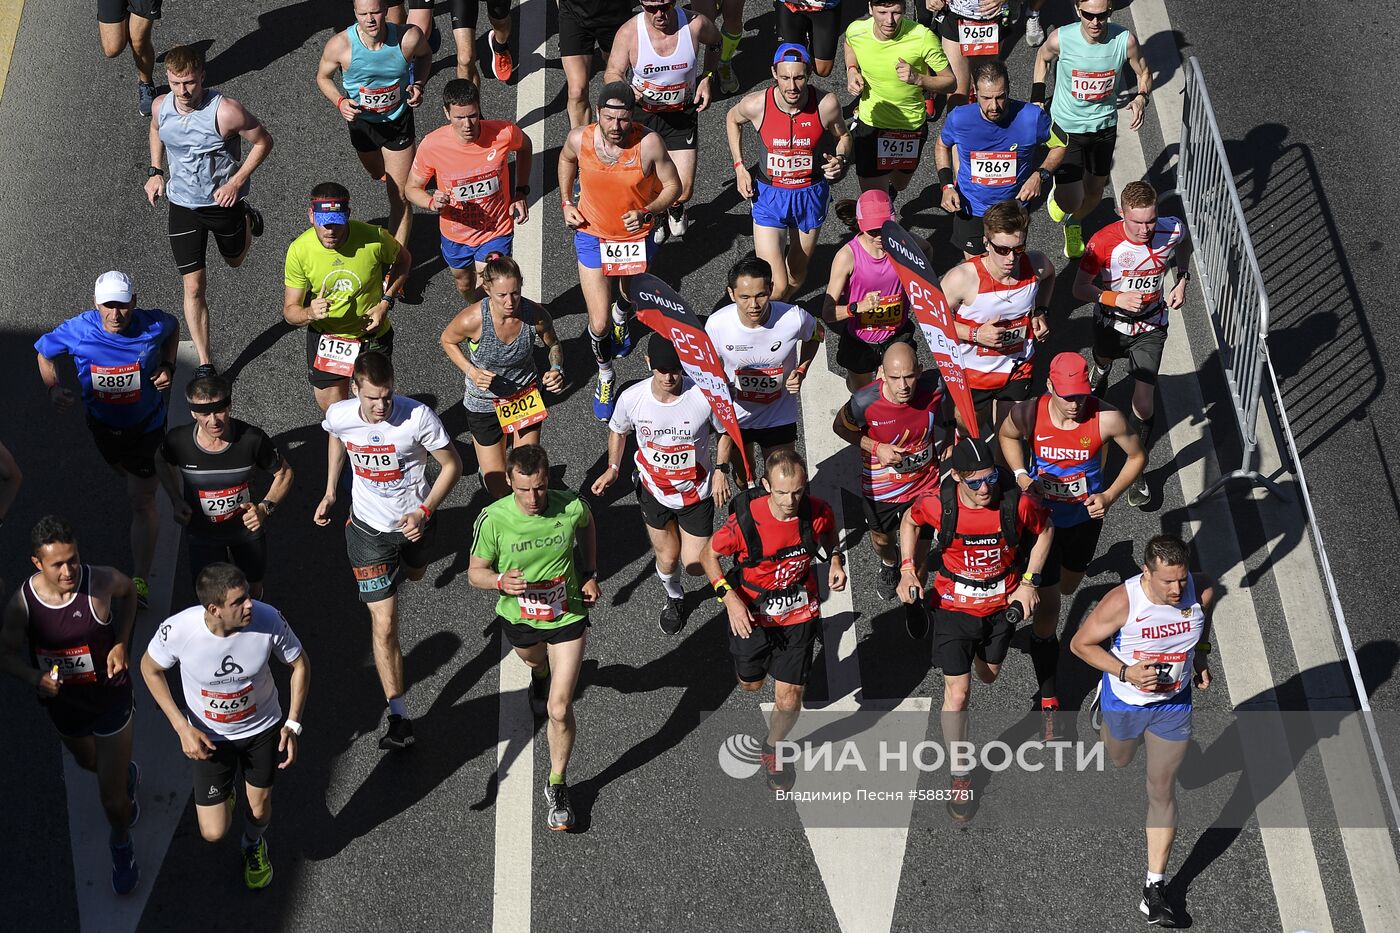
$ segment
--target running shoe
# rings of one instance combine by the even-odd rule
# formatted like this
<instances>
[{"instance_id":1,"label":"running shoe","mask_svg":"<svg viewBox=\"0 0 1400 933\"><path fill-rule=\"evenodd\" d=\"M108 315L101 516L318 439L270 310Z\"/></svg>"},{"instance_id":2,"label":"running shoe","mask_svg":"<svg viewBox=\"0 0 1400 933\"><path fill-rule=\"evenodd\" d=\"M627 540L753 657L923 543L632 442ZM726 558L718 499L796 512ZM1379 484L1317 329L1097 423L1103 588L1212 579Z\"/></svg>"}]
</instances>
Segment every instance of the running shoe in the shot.
<instances>
[{"instance_id":1,"label":"running shoe","mask_svg":"<svg viewBox=\"0 0 1400 933\"><path fill-rule=\"evenodd\" d=\"M1129 505L1139 508L1144 508L1151 502L1151 492L1145 476L1140 476L1128 489L1126 497Z\"/></svg>"},{"instance_id":2,"label":"running shoe","mask_svg":"<svg viewBox=\"0 0 1400 933\"><path fill-rule=\"evenodd\" d=\"M1052 187L1046 202L1046 207L1047 213L1051 220L1057 224L1063 223L1068 215L1059 205L1055 197L1056 185L1052 180Z\"/></svg>"},{"instance_id":3,"label":"running shoe","mask_svg":"<svg viewBox=\"0 0 1400 933\"><path fill-rule=\"evenodd\" d=\"M119 895L129 895L138 885L140 876L139 867L135 861L134 842L129 836L125 843L108 846L112 857L112 869L111 882L114 892Z\"/></svg>"},{"instance_id":4,"label":"running shoe","mask_svg":"<svg viewBox=\"0 0 1400 933\"><path fill-rule=\"evenodd\" d=\"M595 384L595 390L593 398L593 412L596 419L605 424L610 422L616 403L615 378L606 380L600 375Z\"/></svg>"},{"instance_id":5,"label":"running shoe","mask_svg":"<svg viewBox=\"0 0 1400 933\"><path fill-rule=\"evenodd\" d=\"M141 779L141 771L137 762L133 760L129 762L128 771L127 794L130 804L130 812L128 824L128 828L135 827L139 819L141 810L137 794Z\"/></svg>"},{"instance_id":6,"label":"running shoe","mask_svg":"<svg viewBox=\"0 0 1400 933\"><path fill-rule=\"evenodd\" d=\"M1173 911L1167 901L1164 881L1158 881L1144 886L1142 900L1139 907L1140 912L1146 917L1149 924L1170 928L1177 928L1177 920Z\"/></svg>"},{"instance_id":7,"label":"running shoe","mask_svg":"<svg viewBox=\"0 0 1400 933\"><path fill-rule=\"evenodd\" d=\"M138 114L144 117L152 116L153 104L156 94L156 89L154 85L150 83L138 81Z\"/></svg>"},{"instance_id":8,"label":"running shoe","mask_svg":"<svg viewBox=\"0 0 1400 933\"><path fill-rule=\"evenodd\" d=\"M252 237L257 238L261 236L264 230L264 219L262 213L255 207L245 199L243 204L250 221L250 232Z\"/></svg>"},{"instance_id":9,"label":"running shoe","mask_svg":"<svg viewBox=\"0 0 1400 933\"><path fill-rule=\"evenodd\" d=\"M1056 697L1037 699L1037 707L1041 713L1043 724L1044 741L1048 743L1055 740L1057 732L1056 722L1060 707Z\"/></svg>"},{"instance_id":10,"label":"running shoe","mask_svg":"<svg viewBox=\"0 0 1400 933\"><path fill-rule=\"evenodd\" d=\"M910 638L917 640L921 640L927 637L929 628L929 622L927 612L922 602L916 600L913 604L905 604L905 625L906 631Z\"/></svg>"},{"instance_id":11,"label":"running shoe","mask_svg":"<svg viewBox=\"0 0 1400 933\"><path fill-rule=\"evenodd\" d=\"M548 712L548 704L550 677L547 671L543 676L534 676L532 671L531 681L529 689L529 699L532 712L535 717L539 719L547 718Z\"/></svg>"},{"instance_id":12,"label":"running shoe","mask_svg":"<svg viewBox=\"0 0 1400 933\"><path fill-rule=\"evenodd\" d=\"M953 775L951 782L951 795L947 805L947 811L955 823L967 823L972 819L976 812L977 807L970 773L969 775Z\"/></svg>"},{"instance_id":13,"label":"running shoe","mask_svg":"<svg viewBox=\"0 0 1400 933\"><path fill-rule=\"evenodd\" d=\"M677 598L666 595L659 617L659 628L665 635L675 635L682 629L686 621L683 598Z\"/></svg>"},{"instance_id":14,"label":"running shoe","mask_svg":"<svg viewBox=\"0 0 1400 933\"><path fill-rule=\"evenodd\" d=\"M1103 687L1103 681L1101 676L1096 685L1088 706L1091 728L1096 734L1101 732L1103 724L1102 699L1101 695Z\"/></svg>"},{"instance_id":15,"label":"running shoe","mask_svg":"<svg viewBox=\"0 0 1400 933\"><path fill-rule=\"evenodd\" d=\"M547 783L544 790L546 805L546 822L549 829L555 831L566 831L574 827L575 817L570 803L568 787L565 783L553 784Z\"/></svg>"},{"instance_id":16,"label":"running shoe","mask_svg":"<svg viewBox=\"0 0 1400 933\"><path fill-rule=\"evenodd\" d=\"M633 350L634 342L626 321L617 324L618 308L615 302L612 310L614 349L615 358L626 358Z\"/></svg>"},{"instance_id":17,"label":"running shoe","mask_svg":"<svg viewBox=\"0 0 1400 933\"><path fill-rule=\"evenodd\" d=\"M1068 222L1063 225L1064 239L1064 256L1069 259L1078 259L1083 255L1085 248L1081 224L1074 222Z\"/></svg>"},{"instance_id":18,"label":"running shoe","mask_svg":"<svg viewBox=\"0 0 1400 933\"><path fill-rule=\"evenodd\" d=\"M900 576L899 568L895 565L886 565L882 562L880 567L875 589L878 597L882 600L887 601L895 598Z\"/></svg>"},{"instance_id":19,"label":"running shoe","mask_svg":"<svg viewBox=\"0 0 1400 933\"><path fill-rule=\"evenodd\" d=\"M721 61L718 65L719 87L722 95L731 95L737 93L740 88L739 80L731 62Z\"/></svg>"},{"instance_id":20,"label":"running shoe","mask_svg":"<svg viewBox=\"0 0 1400 933\"><path fill-rule=\"evenodd\" d=\"M513 72L513 61L509 45L498 46L493 34L487 38L492 52L492 72L498 81L505 82L509 81Z\"/></svg>"},{"instance_id":21,"label":"running shoe","mask_svg":"<svg viewBox=\"0 0 1400 933\"><path fill-rule=\"evenodd\" d=\"M133 577L132 580L136 595L138 609L147 609L149 606L149 587L145 579L140 577Z\"/></svg>"},{"instance_id":22,"label":"running shoe","mask_svg":"<svg viewBox=\"0 0 1400 933\"><path fill-rule=\"evenodd\" d=\"M386 731L379 741L379 748L384 750L395 749L407 749L415 743L411 719L390 713L388 720Z\"/></svg>"},{"instance_id":23,"label":"running shoe","mask_svg":"<svg viewBox=\"0 0 1400 933\"><path fill-rule=\"evenodd\" d=\"M256 844L242 849L243 873L246 886L251 890L260 890L267 887L272 879L273 869L268 858L266 840L260 838Z\"/></svg>"},{"instance_id":24,"label":"running shoe","mask_svg":"<svg viewBox=\"0 0 1400 933\"><path fill-rule=\"evenodd\" d=\"M1109 367L1100 367L1096 362L1091 364L1089 378L1092 395L1101 398L1108 388L1108 381L1111 371L1111 362Z\"/></svg>"},{"instance_id":25,"label":"running shoe","mask_svg":"<svg viewBox=\"0 0 1400 933\"><path fill-rule=\"evenodd\" d=\"M777 761L775 753L767 751L767 746L760 757L765 774L768 788L774 791L790 791L795 784L796 774L794 770L781 767Z\"/></svg>"},{"instance_id":26,"label":"running shoe","mask_svg":"<svg viewBox=\"0 0 1400 933\"><path fill-rule=\"evenodd\" d=\"M1038 11L1029 11L1025 20L1024 31L1026 44L1031 47L1038 47L1045 41L1045 33L1040 20L1040 15Z\"/></svg>"},{"instance_id":27,"label":"running shoe","mask_svg":"<svg viewBox=\"0 0 1400 933\"><path fill-rule=\"evenodd\" d=\"M689 226L689 219L684 206L668 208L666 225L669 231L669 239L674 240L685 236Z\"/></svg>"}]
</instances>

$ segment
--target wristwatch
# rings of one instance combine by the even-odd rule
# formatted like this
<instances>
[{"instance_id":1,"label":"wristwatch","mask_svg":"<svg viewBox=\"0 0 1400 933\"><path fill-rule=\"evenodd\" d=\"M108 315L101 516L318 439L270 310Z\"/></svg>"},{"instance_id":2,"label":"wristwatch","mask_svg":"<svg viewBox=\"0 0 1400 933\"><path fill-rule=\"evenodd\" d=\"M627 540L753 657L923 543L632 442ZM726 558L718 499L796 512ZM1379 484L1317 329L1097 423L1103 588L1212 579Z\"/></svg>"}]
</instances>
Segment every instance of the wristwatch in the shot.
<instances>
[{"instance_id":1,"label":"wristwatch","mask_svg":"<svg viewBox=\"0 0 1400 933\"><path fill-rule=\"evenodd\" d=\"M1040 587L1042 575L1038 573L1025 572L1021 577L1021 581L1029 584L1034 587Z\"/></svg>"},{"instance_id":2,"label":"wristwatch","mask_svg":"<svg viewBox=\"0 0 1400 933\"><path fill-rule=\"evenodd\" d=\"M391 310L395 307L397 300L397 296L384 295L382 300L386 305L386 310Z\"/></svg>"},{"instance_id":3,"label":"wristwatch","mask_svg":"<svg viewBox=\"0 0 1400 933\"><path fill-rule=\"evenodd\" d=\"M152 165L148 170L147 178L159 176L165 177L166 173L163 169Z\"/></svg>"},{"instance_id":4,"label":"wristwatch","mask_svg":"<svg viewBox=\"0 0 1400 933\"><path fill-rule=\"evenodd\" d=\"M1053 175L1049 170L1042 167L1037 170L1043 184L1048 183L1052 180Z\"/></svg>"},{"instance_id":5,"label":"wristwatch","mask_svg":"<svg viewBox=\"0 0 1400 933\"><path fill-rule=\"evenodd\" d=\"M515 190L517 198L525 198L530 194L531 188L527 185L518 185Z\"/></svg>"},{"instance_id":6,"label":"wristwatch","mask_svg":"<svg viewBox=\"0 0 1400 933\"><path fill-rule=\"evenodd\" d=\"M278 503L270 499L264 499L259 504L269 516L274 513L278 505Z\"/></svg>"},{"instance_id":7,"label":"wristwatch","mask_svg":"<svg viewBox=\"0 0 1400 933\"><path fill-rule=\"evenodd\" d=\"M655 220L655 214L650 211L642 212L641 221L644 224L652 224Z\"/></svg>"}]
</instances>

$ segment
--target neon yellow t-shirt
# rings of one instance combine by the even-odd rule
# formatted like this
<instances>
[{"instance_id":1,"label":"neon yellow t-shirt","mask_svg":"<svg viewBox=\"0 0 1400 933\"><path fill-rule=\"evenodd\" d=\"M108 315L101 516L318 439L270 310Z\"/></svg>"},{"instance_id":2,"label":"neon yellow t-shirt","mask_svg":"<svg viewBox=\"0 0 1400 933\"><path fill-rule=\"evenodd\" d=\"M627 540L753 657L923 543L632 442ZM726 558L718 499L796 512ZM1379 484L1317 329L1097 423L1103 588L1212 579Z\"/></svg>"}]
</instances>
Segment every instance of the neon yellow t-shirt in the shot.
<instances>
[{"instance_id":1,"label":"neon yellow t-shirt","mask_svg":"<svg viewBox=\"0 0 1400 933\"><path fill-rule=\"evenodd\" d=\"M882 40L875 35L873 18L867 17L852 22L845 32L845 41L852 50L865 84L858 105L858 119L867 125L883 129L916 130L925 124L924 93L920 87L900 81L895 68L901 58L921 74L935 74L950 66L938 38L931 30L911 19L903 19L894 39Z\"/></svg>"},{"instance_id":2,"label":"neon yellow t-shirt","mask_svg":"<svg viewBox=\"0 0 1400 933\"><path fill-rule=\"evenodd\" d=\"M304 289L306 304L323 292L330 302L329 318L311 322L309 326L321 333L358 337L364 336L363 316L383 299L383 276L399 255L399 243L384 228L351 219L347 237L338 249L328 249L320 243L314 228L307 229L290 244L285 257L284 283L287 287ZM374 336L379 337L390 329L388 318Z\"/></svg>"}]
</instances>

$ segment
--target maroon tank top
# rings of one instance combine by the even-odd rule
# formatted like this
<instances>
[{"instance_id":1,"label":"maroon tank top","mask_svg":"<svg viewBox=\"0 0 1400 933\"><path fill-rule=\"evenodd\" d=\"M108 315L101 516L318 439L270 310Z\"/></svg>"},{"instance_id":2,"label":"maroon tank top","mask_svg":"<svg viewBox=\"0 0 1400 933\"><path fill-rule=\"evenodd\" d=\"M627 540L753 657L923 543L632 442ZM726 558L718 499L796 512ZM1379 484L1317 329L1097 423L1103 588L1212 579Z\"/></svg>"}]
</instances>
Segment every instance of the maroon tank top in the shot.
<instances>
[{"instance_id":1,"label":"maroon tank top","mask_svg":"<svg viewBox=\"0 0 1400 933\"><path fill-rule=\"evenodd\" d=\"M31 576L22 587L28 618L28 635L33 662L47 676L57 665L61 688L56 702L76 708L99 711L126 699L130 695L131 683L127 670L110 679L107 675L107 656L116 641L116 633L111 619L103 620L98 618L91 601L91 568L84 564L77 592L63 605L55 606L44 602L33 589Z\"/></svg>"}]
</instances>

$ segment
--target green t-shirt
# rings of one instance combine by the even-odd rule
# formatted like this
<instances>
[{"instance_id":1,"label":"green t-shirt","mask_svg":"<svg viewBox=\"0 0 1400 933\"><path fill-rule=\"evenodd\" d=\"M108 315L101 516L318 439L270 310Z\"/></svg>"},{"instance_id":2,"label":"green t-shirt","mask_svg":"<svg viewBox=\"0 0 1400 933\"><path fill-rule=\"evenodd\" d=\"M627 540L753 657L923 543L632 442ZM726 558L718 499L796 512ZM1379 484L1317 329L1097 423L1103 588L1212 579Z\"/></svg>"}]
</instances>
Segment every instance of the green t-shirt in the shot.
<instances>
[{"instance_id":1,"label":"green t-shirt","mask_svg":"<svg viewBox=\"0 0 1400 933\"><path fill-rule=\"evenodd\" d=\"M312 321L309 326L322 333L359 337L364 336L363 316L383 299L383 277L400 253L400 245L387 231L380 227L351 219L349 223L347 239L338 249L328 249L321 244L313 227L296 238L287 249L283 281L286 287L304 289L306 304L323 292L330 302L329 317L321 321ZM380 337L391 327L387 318L375 336Z\"/></svg>"},{"instance_id":2,"label":"green t-shirt","mask_svg":"<svg viewBox=\"0 0 1400 933\"><path fill-rule=\"evenodd\" d=\"M845 42L851 47L865 84L859 100L857 116L863 124L883 129L918 130L926 121L923 89L899 80L896 69L901 58L921 74L935 74L950 66L939 39L931 30L911 19L903 19L894 39L882 40L875 35L873 18L867 17L852 22L845 32Z\"/></svg>"},{"instance_id":3,"label":"green t-shirt","mask_svg":"<svg viewBox=\"0 0 1400 933\"><path fill-rule=\"evenodd\" d=\"M517 597L502 593L496 604L496 612L506 620L542 629L560 628L586 617L573 550L577 532L589 525L592 516L588 507L575 493L550 489L546 508L538 515L526 515L509 495L488 505L479 514L475 527L472 555L491 562L500 574L516 568L521 571L530 589L525 596Z\"/></svg>"}]
</instances>

